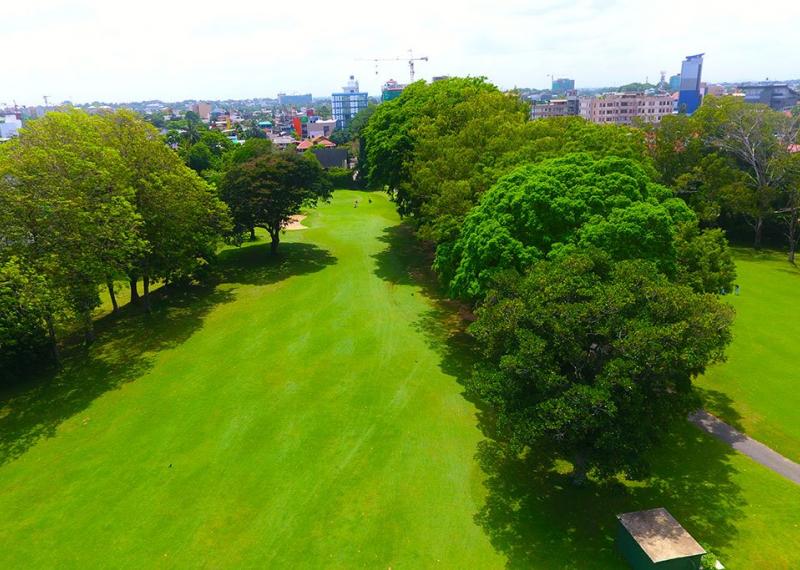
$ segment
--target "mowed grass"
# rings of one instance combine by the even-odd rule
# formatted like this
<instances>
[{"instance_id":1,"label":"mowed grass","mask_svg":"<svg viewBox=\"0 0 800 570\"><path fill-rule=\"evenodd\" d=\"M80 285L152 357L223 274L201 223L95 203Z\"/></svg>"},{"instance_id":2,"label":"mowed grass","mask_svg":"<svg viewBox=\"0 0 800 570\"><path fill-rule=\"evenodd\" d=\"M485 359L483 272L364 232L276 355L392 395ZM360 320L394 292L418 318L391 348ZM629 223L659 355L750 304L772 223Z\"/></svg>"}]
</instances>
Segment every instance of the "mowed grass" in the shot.
<instances>
[{"instance_id":1,"label":"mowed grass","mask_svg":"<svg viewBox=\"0 0 800 570\"><path fill-rule=\"evenodd\" d=\"M759 253L749 249L735 249L735 255L741 294L725 297L736 309L733 341L727 352L727 362L714 366L697 383L707 391L707 409L795 461L800 463L800 328L800 269L787 263L785 254L774 252Z\"/></svg>"},{"instance_id":2,"label":"mowed grass","mask_svg":"<svg viewBox=\"0 0 800 570\"><path fill-rule=\"evenodd\" d=\"M63 371L1 395L0 429L0 568L503 568L625 568L613 547L615 513L659 506L668 507L696 537L719 552L728 568L797 568L800 555L791 545L800 543L800 489L682 422L655 459L655 478L639 485L588 485L577 490L545 457L503 458L481 429L491 418L463 397L460 383L469 368L468 344L459 330L458 308L438 300L425 276L419 252L385 196L338 190L331 204L318 207L304 222L310 229L286 234L279 258L271 259L264 241L222 253L220 285L186 292L158 292L151 316L130 308L98 320L98 342L85 352L73 350Z\"/></svg>"}]
</instances>

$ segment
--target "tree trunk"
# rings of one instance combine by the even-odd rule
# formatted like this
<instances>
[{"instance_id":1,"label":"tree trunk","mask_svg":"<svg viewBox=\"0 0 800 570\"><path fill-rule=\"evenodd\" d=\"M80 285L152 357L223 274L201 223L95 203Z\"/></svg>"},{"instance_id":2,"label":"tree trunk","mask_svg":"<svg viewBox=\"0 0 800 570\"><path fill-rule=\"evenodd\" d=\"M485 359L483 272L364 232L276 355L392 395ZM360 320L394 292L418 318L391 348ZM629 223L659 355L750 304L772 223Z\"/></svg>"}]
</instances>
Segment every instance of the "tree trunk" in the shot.
<instances>
[{"instance_id":1,"label":"tree trunk","mask_svg":"<svg viewBox=\"0 0 800 570\"><path fill-rule=\"evenodd\" d=\"M131 278L130 281L131 304L140 302L140 297L138 291L137 282L137 278Z\"/></svg>"},{"instance_id":2,"label":"tree trunk","mask_svg":"<svg viewBox=\"0 0 800 570\"><path fill-rule=\"evenodd\" d=\"M277 252L280 240L280 230L274 231L270 230L271 244L271 255L275 255Z\"/></svg>"},{"instance_id":3,"label":"tree trunk","mask_svg":"<svg viewBox=\"0 0 800 570\"><path fill-rule=\"evenodd\" d=\"M756 220L754 228L755 232L754 241L754 249L761 249L763 229L763 225L764 221L763 216L759 216Z\"/></svg>"},{"instance_id":4,"label":"tree trunk","mask_svg":"<svg viewBox=\"0 0 800 570\"><path fill-rule=\"evenodd\" d=\"M795 264L795 257L797 242L798 211L798 207L794 206L791 210L787 235L789 242L789 246L788 261L793 264Z\"/></svg>"},{"instance_id":5,"label":"tree trunk","mask_svg":"<svg viewBox=\"0 0 800 570\"><path fill-rule=\"evenodd\" d=\"M149 277L146 273L143 276L143 304L145 311L149 313L151 311L150 294L149 285L150 287Z\"/></svg>"},{"instance_id":6,"label":"tree trunk","mask_svg":"<svg viewBox=\"0 0 800 570\"><path fill-rule=\"evenodd\" d=\"M576 452L573 462L572 483L576 486L582 486L586 483L588 470L587 465L587 459L584 452Z\"/></svg>"},{"instance_id":7,"label":"tree trunk","mask_svg":"<svg viewBox=\"0 0 800 570\"><path fill-rule=\"evenodd\" d=\"M52 315L48 315L46 318L46 321L51 348L51 353L54 361L60 368L61 364L60 353L59 351L55 329L54 325L54 321Z\"/></svg>"},{"instance_id":8,"label":"tree trunk","mask_svg":"<svg viewBox=\"0 0 800 570\"><path fill-rule=\"evenodd\" d=\"M93 321L91 311L84 312L84 336L86 345L91 344L95 341L95 334L93 325Z\"/></svg>"},{"instance_id":9,"label":"tree trunk","mask_svg":"<svg viewBox=\"0 0 800 570\"><path fill-rule=\"evenodd\" d=\"M250 234L250 241L256 241L257 239L254 225L249 228Z\"/></svg>"},{"instance_id":10,"label":"tree trunk","mask_svg":"<svg viewBox=\"0 0 800 570\"><path fill-rule=\"evenodd\" d=\"M115 294L114 288L114 284L112 280L108 280L106 284L112 304L112 312L116 313L119 309L118 303Z\"/></svg>"}]
</instances>

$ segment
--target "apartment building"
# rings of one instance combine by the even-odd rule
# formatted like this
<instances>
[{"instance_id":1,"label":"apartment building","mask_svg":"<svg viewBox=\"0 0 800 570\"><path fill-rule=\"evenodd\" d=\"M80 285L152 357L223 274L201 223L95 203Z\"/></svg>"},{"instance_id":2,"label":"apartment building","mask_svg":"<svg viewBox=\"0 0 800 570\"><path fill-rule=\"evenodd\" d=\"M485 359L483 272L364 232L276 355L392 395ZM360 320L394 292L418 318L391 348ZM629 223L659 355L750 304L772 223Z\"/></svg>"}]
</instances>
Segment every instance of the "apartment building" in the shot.
<instances>
[{"instance_id":1,"label":"apartment building","mask_svg":"<svg viewBox=\"0 0 800 570\"><path fill-rule=\"evenodd\" d=\"M594 97L580 97L580 115L587 120L597 123L630 124L636 118L646 123L659 123L664 116L673 114L674 106L674 100L670 94L648 95L640 93L609 93Z\"/></svg>"},{"instance_id":2,"label":"apartment building","mask_svg":"<svg viewBox=\"0 0 800 570\"><path fill-rule=\"evenodd\" d=\"M562 116L575 116L579 114L579 98L576 91L568 91L564 97L555 98L548 100L531 100L531 112L530 117L532 120L551 117Z\"/></svg>"}]
</instances>

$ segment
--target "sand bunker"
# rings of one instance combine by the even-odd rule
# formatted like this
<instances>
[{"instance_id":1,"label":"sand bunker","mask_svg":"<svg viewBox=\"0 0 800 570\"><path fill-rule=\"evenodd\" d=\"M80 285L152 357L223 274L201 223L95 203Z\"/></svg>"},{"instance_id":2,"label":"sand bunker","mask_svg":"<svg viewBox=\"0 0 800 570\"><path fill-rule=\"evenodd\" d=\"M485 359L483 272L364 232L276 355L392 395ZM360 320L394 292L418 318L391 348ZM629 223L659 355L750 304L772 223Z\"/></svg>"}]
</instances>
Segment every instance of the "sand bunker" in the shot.
<instances>
[{"instance_id":1,"label":"sand bunker","mask_svg":"<svg viewBox=\"0 0 800 570\"><path fill-rule=\"evenodd\" d=\"M300 223L304 219L308 216L302 215L294 215L290 217L290 221L282 228L286 231L303 230L308 228Z\"/></svg>"}]
</instances>

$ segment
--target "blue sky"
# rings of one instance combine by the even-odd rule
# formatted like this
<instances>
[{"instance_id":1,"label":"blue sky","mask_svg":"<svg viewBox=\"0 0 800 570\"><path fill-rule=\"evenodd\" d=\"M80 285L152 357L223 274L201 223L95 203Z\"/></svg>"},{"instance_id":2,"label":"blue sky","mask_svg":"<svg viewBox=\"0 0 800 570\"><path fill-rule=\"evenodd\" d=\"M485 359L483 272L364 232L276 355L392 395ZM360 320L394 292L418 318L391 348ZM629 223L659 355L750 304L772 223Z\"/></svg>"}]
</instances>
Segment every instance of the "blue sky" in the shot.
<instances>
[{"instance_id":1,"label":"blue sky","mask_svg":"<svg viewBox=\"0 0 800 570\"><path fill-rule=\"evenodd\" d=\"M216 1L23 0L3 8L0 32L3 69L0 84L0 103L40 104L45 93L55 100L102 101L209 99L274 96L279 92L309 92L319 97L337 90L352 73L374 95L386 79L408 80L408 68L404 62L380 63L376 75L374 64L357 59L405 56L409 48L431 60L417 65L417 78L439 75L484 75L504 89L516 86L545 87L551 75L573 77L579 87L617 85L634 81L657 80L660 69L675 74L684 55L706 52L704 78L708 82L800 78L800 54L797 49L800 2L787 0L735 1L668 0L659 3L631 0L500 0L450 1L395 0L391 2L352 0L345 2L309 0L297 3L244 0L228 3Z\"/></svg>"}]
</instances>

